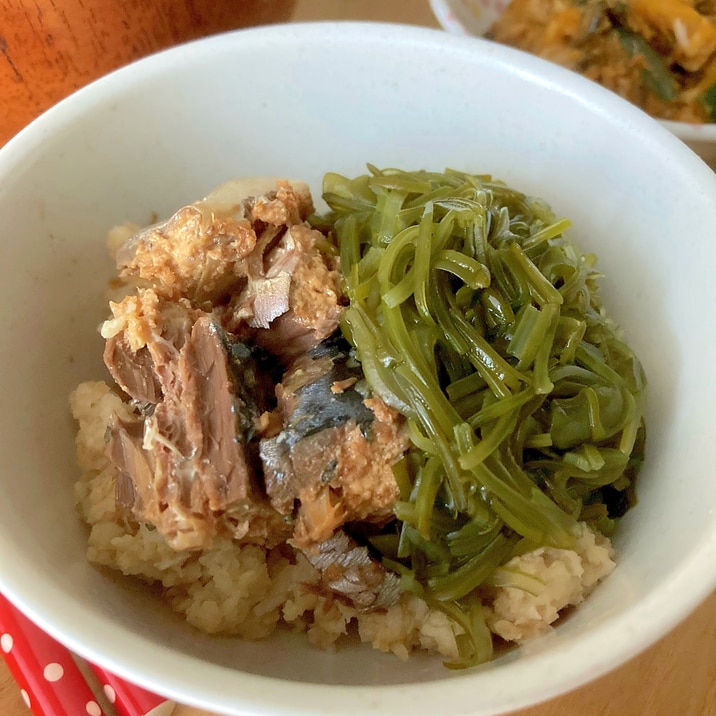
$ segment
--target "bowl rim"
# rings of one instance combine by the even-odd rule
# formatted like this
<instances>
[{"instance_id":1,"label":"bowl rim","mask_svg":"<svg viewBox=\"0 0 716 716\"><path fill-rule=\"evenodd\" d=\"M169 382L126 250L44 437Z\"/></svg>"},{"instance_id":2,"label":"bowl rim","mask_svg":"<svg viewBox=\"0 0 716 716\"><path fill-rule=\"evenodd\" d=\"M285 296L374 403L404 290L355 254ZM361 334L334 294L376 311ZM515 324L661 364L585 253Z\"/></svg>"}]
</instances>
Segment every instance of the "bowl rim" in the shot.
<instances>
[{"instance_id":1,"label":"bowl rim","mask_svg":"<svg viewBox=\"0 0 716 716\"><path fill-rule=\"evenodd\" d=\"M241 672L173 651L169 645L158 644L101 619L90 618L70 599L57 594L63 617L56 617L41 576L19 568L13 575L0 574L0 586L8 598L53 636L81 656L95 662L129 680L185 704L227 714L353 716L411 711L417 716L465 714L465 704L471 704L478 686L487 678L491 683L491 699L470 714L487 716L538 703L599 677L643 650L680 622L716 587L716 528L712 528L708 539L696 547L667 581L636 607L580 634L576 644L573 639L487 676L482 670L452 678L407 685L363 686L315 685ZM128 85L146 82L171 68L180 67L198 53L209 53L243 42L255 42L270 38L281 41L320 40L328 30L345 40L355 34L369 41L387 37L391 43L431 43L452 51L457 47L475 53L489 41L456 37L432 28L380 23L341 21L285 24L237 30L172 48L135 62L88 85L43 114L0 149L0 176L20 166L29 153L39 150L47 136ZM651 134L662 131L645 114L588 80L536 57L521 57L516 71L544 83L554 76L588 98L619 104L619 116ZM702 173L705 181L712 175L702 163L665 130L661 141L670 143L674 158ZM534 660L557 675L548 687L533 685L529 688L514 687L534 669ZM517 51L500 45L489 50L498 61L514 68ZM125 656L142 651L146 670L137 674ZM606 637L612 636L615 644L607 658L599 652ZM588 665L577 657L584 652L598 655ZM194 674L190 692L186 689L186 674ZM445 702L445 684L450 684L450 703ZM632 640L616 638L628 631ZM242 694L241 704L236 703L233 694ZM100 648L98 642L113 646Z\"/></svg>"},{"instance_id":2,"label":"bowl rim","mask_svg":"<svg viewBox=\"0 0 716 716\"><path fill-rule=\"evenodd\" d=\"M656 120L681 139L688 142L704 142L716 144L716 123L708 123L702 124L660 119Z\"/></svg>"}]
</instances>

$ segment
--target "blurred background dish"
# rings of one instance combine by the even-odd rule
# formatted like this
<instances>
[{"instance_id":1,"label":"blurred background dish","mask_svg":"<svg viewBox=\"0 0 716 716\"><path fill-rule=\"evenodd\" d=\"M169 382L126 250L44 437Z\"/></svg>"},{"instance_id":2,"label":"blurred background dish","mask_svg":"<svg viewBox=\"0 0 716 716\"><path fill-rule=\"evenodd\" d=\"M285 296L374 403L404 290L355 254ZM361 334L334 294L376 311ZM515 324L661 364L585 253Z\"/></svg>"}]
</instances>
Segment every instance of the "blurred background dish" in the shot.
<instances>
[{"instance_id":1,"label":"blurred background dish","mask_svg":"<svg viewBox=\"0 0 716 716\"><path fill-rule=\"evenodd\" d=\"M625 53L622 59L618 57L605 63L603 71L594 70L595 77L601 76L615 90L639 103L705 160L712 167L716 168L716 123L662 119L673 115L668 111L679 111L678 116L690 120L702 112L700 102L692 101L698 111L684 107L677 110L671 108L674 102L664 103L664 95L673 96L673 87L664 88L664 84L675 84L677 74L671 74L657 52L651 49L639 34L619 23L618 29L609 40L615 44L614 49L595 52L595 56L604 57L613 51ZM571 67L579 66L578 51L570 51L570 36L561 34L565 29L557 30L557 21L550 28L552 39L543 41L535 35L548 25L552 7L549 2L535 3L520 7L520 11L513 16L507 10L511 0L429 0L436 17L443 28L455 34L481 37L486 36L497 22L499 29L497 37L506 39L514 46L532 49L539 54ZM683 27L683 33L687 33L684 22L680 20L673 8L658 10L658 17L648 17L649 22L669 25L668 34L675 33L674 46L678 48L679 28ZM698 84L716 83L715 70L704 71L700 57L697 68L688 77L698 78ZM683 10L692 14L716 37L716 27L704 16L697 16L693 7L689 6ZM631 61L628 53L633 52L637 44L637 55L643 48L650 57L644 69L641 59ZM655 27L639 16L635 22L644 32L655 33ZM646 72L650 72L648 79L655 90L644 90L640 80ZM570 22L583 22L577 16L587 5L581 4L570 17ZM565 18L569 12L566 5L554 6L554 12ZM662 53L664 57L671 52L662 42ZM695 94L695 89L682 92L684 97ZM523 12L534 12L534 17L522 17ZM652 47L660 46L658 40L652 40ZM681 78L688 76L681 69L678 73ZM597 13L593 13L592 22L597 23ZM625 67L630 63L634 65L633 70ZM698 49L688 48L692 55ZM704 43L711 47L713 39ZM591 42L604 42L603 38ZM519 16L519 21L509 26ZM602 31L602 38L609 36ZM568 22L560 19L563 26ZM656 63L654 69L649 63Z\"/></svg>"}]
</instances>

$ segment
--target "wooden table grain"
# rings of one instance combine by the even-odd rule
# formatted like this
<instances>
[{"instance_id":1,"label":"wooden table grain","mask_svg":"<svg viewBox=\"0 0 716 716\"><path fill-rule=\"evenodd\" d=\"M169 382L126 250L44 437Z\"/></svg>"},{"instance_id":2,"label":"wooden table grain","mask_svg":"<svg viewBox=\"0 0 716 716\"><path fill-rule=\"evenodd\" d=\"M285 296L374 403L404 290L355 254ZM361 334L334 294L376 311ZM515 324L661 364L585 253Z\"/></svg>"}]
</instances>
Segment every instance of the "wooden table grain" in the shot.
<instances>
[{"instance_id":1,"label":"wooden table grain","mask_svg":"<svg viewBox=\"0 0 716 716\"><path fill-rule=\"evenodd\" d=\"M174 0L170 19L166 14L167 0L127 0L123 2L100 0L0 0L0 146L50 104L103 73L153 50L204 33L272 19L302 21L333 19L385 20L438 27L426 0L241 0L207 0L204 13L202 0ZM716 596L715 592L686 620L648 650L607 675L558 698L518 712L513 716L716 716ZM0 660L0 716L25 716L29 713L4 663ZM174 716L214 716L191 707L178 705ZM118 15L98 23L99 9ZM124 28L117 42L113 44L113 26ZM226 13L216 13L217 6L226 6ZM24 32L32 41L19 41Z\"/></svg>"}]
</instances>

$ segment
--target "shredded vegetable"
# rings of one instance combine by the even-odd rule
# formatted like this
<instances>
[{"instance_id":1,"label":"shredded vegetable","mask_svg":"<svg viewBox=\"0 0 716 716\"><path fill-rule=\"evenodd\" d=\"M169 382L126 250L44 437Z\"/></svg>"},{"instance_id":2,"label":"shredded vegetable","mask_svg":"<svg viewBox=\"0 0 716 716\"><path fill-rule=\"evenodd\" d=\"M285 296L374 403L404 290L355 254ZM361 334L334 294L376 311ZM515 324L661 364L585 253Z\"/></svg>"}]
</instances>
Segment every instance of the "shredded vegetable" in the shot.
<instances>
[{"instance_id":1,"label":"shredded vegetable","mask_svg":"<svg viewBox=\"0 0 716 716\"><path fill-rule=\"evenodd\" d=\"M639 361L602 308L594 255L583 255L566 234L570 222L555 217L549 206L489 177L456 172L404 171L369 167L369 173L353 179L327 173L322 194L331 211L324 218L338 244L349 303L343 315L342 330L352 345L371 389L405 416L413 448L394 469L400 492L393 523L371 542L386 565L401 576L402 587L441 609L460 625L460 658L448 666L464 667L492 658L492 637L485 624L481 589L490 584L529 584L529 579L501 567L512 557L543 545L571 548L578 521L585 521L607 535L634 500L634 481L643 457L645 375Z\"/></svg>"}]
</instances>

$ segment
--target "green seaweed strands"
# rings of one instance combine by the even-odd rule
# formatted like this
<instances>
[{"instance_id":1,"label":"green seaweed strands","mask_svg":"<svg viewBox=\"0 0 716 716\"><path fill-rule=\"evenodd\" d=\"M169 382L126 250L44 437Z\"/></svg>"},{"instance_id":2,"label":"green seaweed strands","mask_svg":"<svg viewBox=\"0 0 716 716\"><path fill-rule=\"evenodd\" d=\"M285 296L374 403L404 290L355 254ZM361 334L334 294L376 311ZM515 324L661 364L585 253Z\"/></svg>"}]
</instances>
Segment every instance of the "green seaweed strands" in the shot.
<instances>
[{"instance_id":1,"label":"green seaweed strands","mask_svg":"<svg viewBox=\"0 0 716 716\"><path fill-rule=\"evenodd\" d=\"M439 173L369 167L369 173L352 179L335 174L325 175L323 197L330 210L321 220L338 244L349 303L341 323L373 391L404 415L413 448L394 469L402 497L395 507L396 522L371 541L388 567L400 574L403 587L444 611L461 627L459 659L447 665L459 669L491 658L492 646L481 597L483 590L505 583L534 587L527 577L512 576L503 566L513 556L541 545L572 547L577 521L586 521L606 534L634 500L633 484L643 456L645 379L642 367L602 308L594 255L583 255L565 234L570 222L557 218L543 201L535 200L491 178L449 170Z\"/></svg>"}]
</instances>

